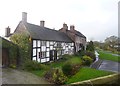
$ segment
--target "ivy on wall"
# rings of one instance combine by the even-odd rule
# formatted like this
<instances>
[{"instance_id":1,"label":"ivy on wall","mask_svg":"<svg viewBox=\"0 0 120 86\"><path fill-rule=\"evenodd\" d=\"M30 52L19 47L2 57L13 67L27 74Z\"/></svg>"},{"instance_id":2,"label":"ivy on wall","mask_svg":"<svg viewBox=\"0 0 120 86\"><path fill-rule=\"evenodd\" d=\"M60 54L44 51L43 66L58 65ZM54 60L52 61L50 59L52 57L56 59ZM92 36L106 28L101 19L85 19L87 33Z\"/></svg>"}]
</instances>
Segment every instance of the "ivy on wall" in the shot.
<instances>
[{"instance_id":1,"label":"ivy on wall","mask_svg":"<svg viewBox=\"0 0 120 86\"><path fill-rule=\"evenodd\" d=\"M31 43L30 36L26 34L21 33L23 34L19 33L18 33L13 35L12 35L10 39L11 41L17 45L19 49L19 53L20 61L21 65L26 62L26 61L31 59Z\"/></svg>"},{"instance_id":2,"label":"ivy on wall","mask_svg":"<svg viewBox=\"0 0 120 86\"><path fill-rule=\"evenodd\" d=\"M1 43L2 43L2 47L0 48L7 48L9 53L9 61L10 61L9 65L14 64L12 65L16 65L17 64L18 52L18 46L9 41L5 39L0 37Z\"/></svg>"}]
</instances>

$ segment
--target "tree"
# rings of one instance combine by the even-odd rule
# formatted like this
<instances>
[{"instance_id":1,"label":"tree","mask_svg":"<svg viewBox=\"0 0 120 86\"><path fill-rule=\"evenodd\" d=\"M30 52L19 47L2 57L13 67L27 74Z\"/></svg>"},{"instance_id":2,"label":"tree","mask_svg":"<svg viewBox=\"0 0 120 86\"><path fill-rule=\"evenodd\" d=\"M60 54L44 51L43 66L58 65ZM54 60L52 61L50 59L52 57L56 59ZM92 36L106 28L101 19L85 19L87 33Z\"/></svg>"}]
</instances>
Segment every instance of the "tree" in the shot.
<instances>
[{"instance_id":1,"label":"tree","mask_svg":"<svg viewBox=\"0 0 120 86\"><path fill-rule=\"evenodd\" d=\"M108 37L105 39L104 48L107 50L114 50L116 45L118 45L118 37L116 36L112 36Z\"/></svg>"},{"instance_id":2,"label":"tree","mask_svg":"<svg viewBox=\"0 0 120 86\"><path fill-rule=\"evenodd\" d=\"M29 35L23 34L15 34L11 36L10 40L17 45L18 45L19 49L19 51L20 63L24 63L26 60L31 59L31 44L29 38L30 38Z\"/></svg>"},{"instance_id":3,"label":"tree","mask_svg":"<svg viewBox=\"0 0 120 86\"><path fill-rule=\"evenodd\" d=\"M86 50L94 52L93 51L95 50L94 47L93 41L90 41L87 46Z\"/></svg>"}]
</instances>

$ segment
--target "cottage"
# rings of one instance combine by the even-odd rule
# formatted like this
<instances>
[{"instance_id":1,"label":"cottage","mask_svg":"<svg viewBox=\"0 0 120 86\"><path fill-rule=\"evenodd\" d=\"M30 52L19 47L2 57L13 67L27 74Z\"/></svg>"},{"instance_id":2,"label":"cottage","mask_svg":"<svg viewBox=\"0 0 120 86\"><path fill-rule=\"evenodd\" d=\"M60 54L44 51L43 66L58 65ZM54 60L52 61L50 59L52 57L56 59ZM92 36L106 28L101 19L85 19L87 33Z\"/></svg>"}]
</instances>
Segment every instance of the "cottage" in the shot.
<instances>
[{"instance_id":1,"label":"cottage","mask_svg":"<svg viewBox=\"0 0 120 86\"><path fill-rule=\"evenodd\" d=\"M73 54L74 48L74 43L65 33L58 31L45 27L45 21L40 21L40 25L38 25L32 24L27 22L27 13L23 12L22 15L22 21L20 21L20 22L15 30L13 34L21 33L25 33L29 35L31 39L32 53L31 59L42 63L42 62L46 62L56 60L60 58L62 56L60 55L69 54Z\"/></svg>"}]
</instances>

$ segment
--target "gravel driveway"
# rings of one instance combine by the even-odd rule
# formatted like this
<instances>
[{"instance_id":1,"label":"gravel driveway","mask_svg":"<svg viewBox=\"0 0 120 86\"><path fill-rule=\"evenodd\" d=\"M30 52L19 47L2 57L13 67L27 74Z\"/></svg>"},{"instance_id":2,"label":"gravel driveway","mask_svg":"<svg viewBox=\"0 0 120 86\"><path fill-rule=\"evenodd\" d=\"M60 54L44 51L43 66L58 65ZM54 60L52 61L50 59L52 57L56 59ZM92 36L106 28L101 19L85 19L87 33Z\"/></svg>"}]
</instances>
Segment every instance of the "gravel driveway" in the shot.
<instances>
[{"instance_id":1,"label":"gravel driveway","mask_svg":"<svg viewBox=\"0 0 120 86\"><path fill-rule=\"evenodd\" d=\"M6 69L2 69L2 84L51 84L49 83L43 79L31 73L20 70L16 70L8 68Z\"/></svg>"}]
</instances>

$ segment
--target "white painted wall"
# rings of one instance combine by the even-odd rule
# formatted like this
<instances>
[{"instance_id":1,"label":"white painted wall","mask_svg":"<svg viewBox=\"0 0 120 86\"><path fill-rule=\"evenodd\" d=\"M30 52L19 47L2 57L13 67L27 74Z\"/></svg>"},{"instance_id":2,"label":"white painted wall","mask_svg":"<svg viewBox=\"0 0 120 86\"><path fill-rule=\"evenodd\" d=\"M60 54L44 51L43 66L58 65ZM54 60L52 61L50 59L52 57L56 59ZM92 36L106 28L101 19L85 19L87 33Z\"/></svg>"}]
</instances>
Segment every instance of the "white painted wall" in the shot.
<instances>
[{"instance_id":1,"label":"white painted wall","mask_svg":"<svg viewBox=\"0 0 120 86\"><path fill-rule=\"evenodd\" d=\"M56 43L61 43L61 50L65 50L62 52L62 55L66 54L70 54L73 53L74 45L74 43L66 43L62 42L64 43L52 41L48 42L50 41L44 41L36 40L38 41L34 40L33 41L33 49L34 47L33 52L33 56L34 56L38 56L33 58L33 60L37 60L35 59L37 58L38 62L40 62L40 59L41 59L41 64L42 63L50 60L50 58L45 58L43 59L42 57L42 59L40 58L39 57L39 52L46 52L46 57L50 57L50 50L56 50L56 49L54 46L53 48L53 44L55 46L57 47L57 51L58 50L60 49L56 46L59 44ZM61 51L59 51L57 53L57 59L59 59L59 57L58 57L61 53ZM45 42L46 42L46 46L44 46L44 44L42 44L42 47L41 44L42 43L44 43ZM36 54L36 48L37 50L37 55ZM37 42L37 46L36 44ZM41 47L41 49L39 48Z\"/></svg>"},{"instance_id":2,"label":"white painted wall","mask_svg":"<svg viewBox=\"0 0 120 86\"><path fill-rule=\"evenodd\" d=\"M33 47L36 47L36 40L33 40Z\"/></svg>"}]
</instances>

